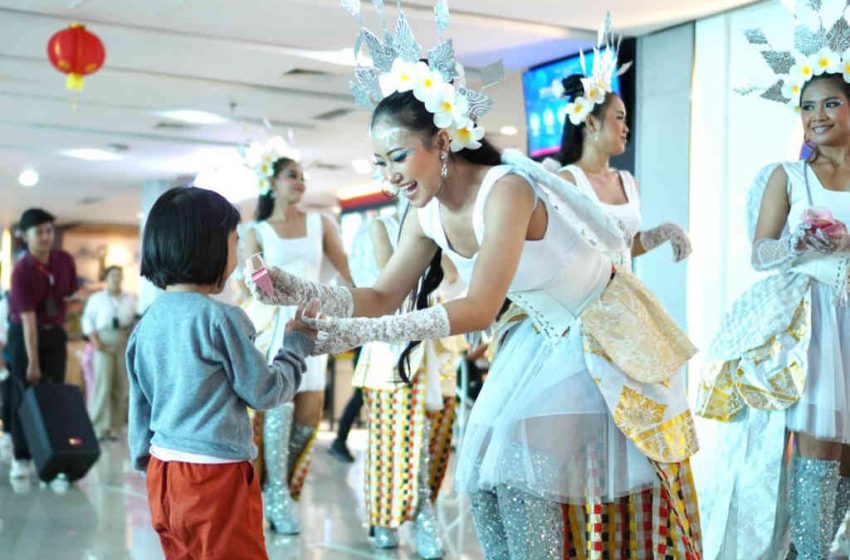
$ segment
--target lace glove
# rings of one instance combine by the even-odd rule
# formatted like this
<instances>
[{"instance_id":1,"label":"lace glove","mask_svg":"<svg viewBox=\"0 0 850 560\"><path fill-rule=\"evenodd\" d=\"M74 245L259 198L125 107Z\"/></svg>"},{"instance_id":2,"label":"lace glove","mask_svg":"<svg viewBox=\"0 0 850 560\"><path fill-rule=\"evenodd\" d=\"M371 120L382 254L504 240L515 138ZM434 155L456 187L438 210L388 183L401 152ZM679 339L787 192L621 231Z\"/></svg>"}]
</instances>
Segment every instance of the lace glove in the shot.
<instances>
[{"instance_id":1,"label":"lace glove","mask_svg":"<svg viewBox=\"0 0 850 560\"><path fill-rule=\"evenodd\" d=\"M640 242L642 247L648 252L652 250L666 241L670 241L674 256L674 262L678 262L685 259L691 254L692 249L688 234L679 226L672 223L664 223L652 229L640 232Z\"/></svg>"},{"instance_id":2,"label":"lace glove","mask_svg":"<svg viewBox=\"0 0 850 560\"><path fill-rule=\"evenodd\" d=\"M444 338L450 335L449 318L443 305L437 305L427 309L396 315L387 315L376 318L345 318L323 317L315 318L303 317L303 322L319 331L319 336L316 341L313 355L326 354L335 354L361 346L368 342L378 341L392 343Z\"/></svg>"},{"instance_id":3,"label":"lace glove","mask_svg":"<svg viewBox=\"0 0 850 560\"><path fill-rule=\"evenodd\" d=\"M265 304L287 306L304 304L313 299L319 300L322 311L328 315L336 317L352 317L354 304L351 291L347 288L326 286L301 279L296 276L274 267L268 269L272 284L272 292L268 295L258 288L252 278L251 271L246 267L244 275L246 285L255 299Z\"/></svg>"},{"instance_id":4,"label":"lace glove","mask_svg":"<svg viewBox=\"0 0 850 560\"><path fill-rule=\"evenodd\" d=\"M755 241L753 246L752 265L758 272L782 267L788 265L798 256L809 251L814 251L826 254L850 252L850 236L845 234L834 238L823 239L810 234L803 224L794 233L784 235L779 239L763 238Z\"/></svg>"}]
</instances>

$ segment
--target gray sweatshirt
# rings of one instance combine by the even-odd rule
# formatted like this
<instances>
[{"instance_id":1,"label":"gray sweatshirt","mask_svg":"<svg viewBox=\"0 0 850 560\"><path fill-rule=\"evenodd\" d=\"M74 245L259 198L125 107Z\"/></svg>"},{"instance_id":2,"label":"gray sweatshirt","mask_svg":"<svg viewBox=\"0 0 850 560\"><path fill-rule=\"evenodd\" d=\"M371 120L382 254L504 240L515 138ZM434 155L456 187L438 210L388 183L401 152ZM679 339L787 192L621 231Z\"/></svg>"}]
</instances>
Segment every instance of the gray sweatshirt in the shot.
<instances>
[{"instance_id":1,"label":"gray sweatshirt","mask_svg":"<svg viewBox=\"0 0 850 560\"><path fill-rule=\"evenodd\" d=\"M129 408L128 435L131 458L135 469L146 470L151 444L172 450L236 460L251 460L256 454L247 407L263 411L292 400L306 367L304 359L312 350L314 342L306 335L295 332L285 335L283 346L270 366L254 345L255 329L246 314L240 308L218 302L203 294L187 292L164 292L148 309L130 337L126 357L129 380Z\"/></svg>"}]
</instances>

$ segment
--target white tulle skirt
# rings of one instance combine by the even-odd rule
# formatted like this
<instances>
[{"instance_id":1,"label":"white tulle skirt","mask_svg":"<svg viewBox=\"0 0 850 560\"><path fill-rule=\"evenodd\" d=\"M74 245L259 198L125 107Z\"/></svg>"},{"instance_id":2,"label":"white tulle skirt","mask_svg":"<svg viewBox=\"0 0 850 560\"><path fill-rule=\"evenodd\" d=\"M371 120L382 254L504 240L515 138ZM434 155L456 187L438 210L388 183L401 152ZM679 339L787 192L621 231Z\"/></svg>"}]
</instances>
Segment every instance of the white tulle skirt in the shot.
<instances>
[{"instance_id":1,"label":"white tulle skirt","mask_svg":"<svg viewBox=\"0 0 850 560\"><path fill-rule=\"evenodd\" d=\"M830 287L815 281L812 288L812 331L808 354L808 365L805 389L799 401L786 411L786 425L789 430L808 434L820 439L850 444L850 306L836 306Z\"/></svg>"},{"instance_id":2,"label":"white tulle skirt","mask_svg":"<svg viewBox=\"0 0 850 560\"><path fill-rule=\"evenodd\" d=\"M587 365L580 328L575 328L554 345L526 319L511 329L496 356L485 384L473 408L459 453L456 480L459 489L468 492L491 489L504 484L548 500L563 503L584 503L589 500L609 502L656 485L657 477L649 461L617 427ZM593 367L617 367L607 362Z\"/></svg>"}]
</instances>

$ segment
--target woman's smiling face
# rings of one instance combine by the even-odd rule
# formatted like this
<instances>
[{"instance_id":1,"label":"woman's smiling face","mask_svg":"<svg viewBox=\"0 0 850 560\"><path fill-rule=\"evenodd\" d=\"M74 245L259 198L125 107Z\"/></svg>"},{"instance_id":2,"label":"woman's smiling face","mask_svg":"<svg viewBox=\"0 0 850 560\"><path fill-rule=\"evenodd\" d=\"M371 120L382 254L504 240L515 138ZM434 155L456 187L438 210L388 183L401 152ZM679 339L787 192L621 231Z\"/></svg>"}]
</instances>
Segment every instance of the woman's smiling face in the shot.
<instances>
[{"instance_id":1,"label":"woman's smiling face","mask_svg":"<svg viewBox=\"0 0 850 560\"><path fill-rule=\"evenodd\" d=\"M815 79L806 86L802 96L801 105L801 117L806 138L818 146L842 145L847 143L850 132L850 106L842 78L835 78Z\"/></svg>"},{"instance_id":2,"label":"woman's smiling face","mask_svg":"<svg viewBox=\"0 0 850 560\"><path fill-rule=\"evenodd\" d=\"M442 184L440 150L435 146L436 142L426 145L423 141L421 134L400 127L389 119L379 119L372 127L371 132L375 161L375 165L380 169L385 180L407 198L414 207L425 207L439 191Z\"/></svg>"}]
</instances>

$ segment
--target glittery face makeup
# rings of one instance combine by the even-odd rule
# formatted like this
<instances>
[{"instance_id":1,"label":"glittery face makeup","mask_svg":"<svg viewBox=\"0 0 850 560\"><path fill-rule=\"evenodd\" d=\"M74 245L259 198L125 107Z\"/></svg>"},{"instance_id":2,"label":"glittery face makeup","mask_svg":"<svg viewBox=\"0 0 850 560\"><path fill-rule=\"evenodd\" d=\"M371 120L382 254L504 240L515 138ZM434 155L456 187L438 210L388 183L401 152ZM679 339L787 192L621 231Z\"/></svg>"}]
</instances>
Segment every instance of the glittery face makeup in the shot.
<instances>
[{"instance_id":1,"label":"glittery face makeup","mask_svg":"<svg viewBox=\"0 0 850 560\"><path fill-rule=\"evenodd\" d=\"M407 198L414 207L424 207L439 191L441 184L439 150L424 145L420 135L412 131L402 128L391 122L380 120L370 129L374 152L374 164L390 187Z\"/></svg>"}]
</instances>

